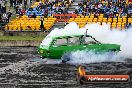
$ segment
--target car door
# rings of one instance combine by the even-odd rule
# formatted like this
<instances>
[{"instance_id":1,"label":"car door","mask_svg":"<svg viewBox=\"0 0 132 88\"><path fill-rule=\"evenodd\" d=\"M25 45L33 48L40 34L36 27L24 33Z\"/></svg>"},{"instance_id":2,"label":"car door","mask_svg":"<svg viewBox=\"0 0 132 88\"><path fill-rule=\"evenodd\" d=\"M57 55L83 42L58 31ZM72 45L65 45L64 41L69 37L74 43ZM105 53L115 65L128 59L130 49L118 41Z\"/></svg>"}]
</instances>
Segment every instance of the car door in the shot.
<instances>
[{"instance_id":1,"label":"car door","mask_svg":"<svg viewBox=\"0 0 132 88\"><path fill-rule=\"evenodd\" d=\"M54 45L51 45L50 50L50 57L52 58L56 58L57 59L61 58L63 54L68 53L70 53L74 51L81 50L84 48L81 44L80 46L81 42L80 44L80 37L69 37L65 38L60 38L59 40L59 38L55 40L56 41L52 44Z\"/></svg>"},{"instance_id":2,"label":"car door","mask_svg":"<svg viewBox=\"0 0 132 88\"><path fill-rule=\"evenodd\" d=\"M49 49L50 52L49 57L53 59L60 59L62 55L67 49L68 45L67 44L67 38L58 38L54 40L53 41L53 42Z\"/></svg>"},{"instance_id":3,"label":"car door","mask_svg":"<svg viewBox=\"0 0 132 88\"><path fill-rule=\"evenodd\" d=\"M96 39L91 36L84 36L86 37L82 37L82 42L83 48L84 46L86 50L87 49L89 51L100 51L102 47L100 45L102 44L96 40Z\"/></svg>"}]
</instances>

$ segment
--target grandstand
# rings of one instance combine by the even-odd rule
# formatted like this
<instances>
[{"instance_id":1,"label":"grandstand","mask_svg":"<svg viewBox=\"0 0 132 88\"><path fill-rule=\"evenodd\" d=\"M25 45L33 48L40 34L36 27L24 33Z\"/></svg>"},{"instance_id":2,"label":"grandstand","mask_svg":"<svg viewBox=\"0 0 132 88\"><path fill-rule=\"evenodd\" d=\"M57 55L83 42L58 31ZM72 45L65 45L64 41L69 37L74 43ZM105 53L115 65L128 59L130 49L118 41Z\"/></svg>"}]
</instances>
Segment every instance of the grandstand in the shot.
<instances>
[{"instance_id":1,"label":"grandstand","mask_svg":"<svg viewBox=\"0 0 132 88\"><path fill-rule=\"evenodd\" d=\"M12 31L20 30L24 30L22 31L27 30L31 30L35 31L36 29L36 31L40 30L40 17L38 16L35 18L27 18L29 17L25 15L21 16L23 17L17 18L8 23L5 27L6 30L14 30ZM52 16L50 17L44 18L44 23L45 21L44 26L47 31L48 30L52 27L56 20L57 19L52 17Z\"/></svg>"},{"instance_id":2,"label":"grandstand","mask_svg":"<svg viewBox=\"0 0 132 88\"><path fill-rule=\"evenodd\" d=\"M90 16L78 16L75 18L70 18L69 21L70 22L74 21L75 22L79 25L80 28L85 26L86 24L97 23L101 25L104 23L109 24L113 30L115 28L120 29L125 29L126 25L130 23L132 23L132 18L128 18L125 16L124 15L121 19L120 17L114 18L105 18L104 19L103 14L100 14L98 18L94 18L94 14L90 14Z\"/></svg>"},{"instance_id":3,"label":"grandstand","mask_svg":"<svg viewBox=\"0 0 132 88\"><path fill-rule=\"evenodd\" d=\"M44 28L48 31L52 29L52 27L56 25L57 27L60 26L56 24L62 23L66 23L74 21L75 22L79 25L80 28L85 26L87 24L93 23L97 23L101 25L105 23L110 25L112 30L113 29L117 28L115 29L123 30L127 28L129 26L131 26L132 22L131 13L132 15L132 4L131 0L72 0L63 0L62 2L56 1L58 0L52 1L47 1L43 0L39 2L35 2L31 7L27 9L25 14L23 16L17 17L9 22L5 27L5 30L12 31L30 31L28 30L35 31L40 31L40 19L41 17L44 18ZM35 15L35 17L32 16ZM62 24L63 26L65 25L63 24Z\"/></svg>"}]
</instances>

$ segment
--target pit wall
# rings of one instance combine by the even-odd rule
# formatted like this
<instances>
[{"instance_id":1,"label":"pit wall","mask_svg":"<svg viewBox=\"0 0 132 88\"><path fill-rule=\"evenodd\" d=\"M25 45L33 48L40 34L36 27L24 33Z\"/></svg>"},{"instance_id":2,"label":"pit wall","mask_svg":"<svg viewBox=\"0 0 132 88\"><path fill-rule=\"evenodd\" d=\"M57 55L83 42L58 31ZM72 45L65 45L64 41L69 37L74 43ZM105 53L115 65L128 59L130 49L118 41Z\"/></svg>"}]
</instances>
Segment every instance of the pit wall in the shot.
<instances>
[{"instance_id":1,"label":"pit wall","mask_svg":"<svg viewBox=\"0 0 132 88\"><path fill-rule=\"evenodd\" d=\"M38 46L41 42L42 41L34 40L23 40L25 41L21 40L0 40L0 46Z\"/></svg>"},{"instance_id":2,"label":"pit wall","mask_svg":"<svg viewBox=\"0 0 132 88\"><path fill-rule=\"evenodd\" d=\"M37 46L42 42L40 40L0 40L0 46ZM28 35L29 36L45 36L49 33L48 32L44 33L46 32L34 31L36 32L32 31L6 31L0 30L0 36L23 36L23 37Z\"/></svg>"},{"instance_id":3,"label":"pit wall","mask_svg":"<svg viewBox=\"0 0 132 88\"><path fill-rule=\"evenodd\" d=\"M5 31L3 35L8 36L28 36L26 35L31 36L43 36L48 34L48 32L44 33L46 32L36 31Z\"/></svg>"}]
</instances>

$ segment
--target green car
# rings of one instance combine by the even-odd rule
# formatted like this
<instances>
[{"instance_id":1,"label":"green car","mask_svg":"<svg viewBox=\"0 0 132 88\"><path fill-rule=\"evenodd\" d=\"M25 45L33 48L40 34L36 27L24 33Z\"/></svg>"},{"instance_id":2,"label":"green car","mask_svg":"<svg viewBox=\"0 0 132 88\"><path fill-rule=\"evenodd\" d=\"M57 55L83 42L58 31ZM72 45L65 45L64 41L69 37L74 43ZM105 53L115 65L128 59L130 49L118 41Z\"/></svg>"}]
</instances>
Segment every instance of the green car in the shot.
<instances>
[{"instance_id":1,"label":"green car","mask_svg":"<svg viewBox=\"0 0 132 88\"><path fill-rule=\"evenodd\" d=\"M101 53L108 52L112 52L110 51L119 52L120 50L120 45L112 44L102 44L94 38L92 36L88 35L73 35L71 36L57 36L55 37L51 36L47 36L42 42L38 48L38 52L40 56L44 59L44 58L59 59L63 59L64 62L70 60L70 53L78 50L88 50L86 51L95 50L93 51Z\"/></svg>"}]
</instances>

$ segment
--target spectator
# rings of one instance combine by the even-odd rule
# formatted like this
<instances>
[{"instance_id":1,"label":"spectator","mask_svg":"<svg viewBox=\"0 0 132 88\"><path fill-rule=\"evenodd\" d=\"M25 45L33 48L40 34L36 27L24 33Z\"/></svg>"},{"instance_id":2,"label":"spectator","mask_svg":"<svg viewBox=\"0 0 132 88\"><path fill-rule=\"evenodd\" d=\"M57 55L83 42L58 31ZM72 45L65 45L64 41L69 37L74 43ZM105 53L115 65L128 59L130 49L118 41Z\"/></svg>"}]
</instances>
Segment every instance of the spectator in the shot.
<instances>
[{"instance_id":1,"label":"spectator","mask_svg":"<svg viewBox=\"0 0 132 88\"><path fill-rule=\"evenodd\" d=\"M132 26L130 22L127 26L127 28L131 28Z\"/></svg>"},{"instance_id":2,"label":"spectator","mask_svg":"<svg viewBox=\"0 0 132 88\"><path fill-rule=\"evenodd\" d=\"M16 4L16 0L12 0L13 6L15 10Z\"/></svg>"},{"instance_id":3,"label":"spectator","mask_svg":"<svg viewBox=\"0 0 132 88\"><path fill-rule=\"evenodd\" d=\"M27 0L24 0L24 6L28 5L27 4Z\"/></svg>"},{"instance_id":4,"label":"spectator","mask_svg":"<svg viewBox=\"0 0 132 88\"><path fill-rule=\"evenodd\" d=\"M36 13L34 12L32 16L34 18L36 18Z\"/></svg>"},{"instance_id":5,"label":"spectator","mask_svg":"<svg viewBox=\"0 0 132 88\"><path fill-rule=\"evenodd\" d=\"M41 16L40 21L40 30L44 32L45 30L44 25L43 21L44 23L44 20Z\"/></svg>"},{"instance_id":6,"label":"spectator","mask_svg":"<svg viewBox=\"0 0 132 88\"><path fill-rule=\"evenodd\" d=\"M106 1L103 3L99 3L99 0L87 0L89 1L83 0L83 4L81 3L80 2L78 6L80 7L77 9L75 9L75 13L79 12L78 13L80 14L87 15L90 13L96 13L95 16L98 17L96 16L97 12L99 14L104 14L105 17L115 17L116 14L120 14L118 15L121 16L121 17L127 15L128 13L130 17L129 11L131 11L132 5L130 4L125 4L125 0L123 0L119 2L116 2L119 0L112 0L113 1L111 4L111 0L104 0ZM83 6L83 10L82 8Z\"/></svg>"},{"instance_id":7,"label":"spectator","mask_svg":"<svg viewBox=\"0 0 132 88\"><path fill-rule=\"evenodd\" d=\"M4 23L7 23L7 20L8 18L6 13L3 14L3 19Z\"/></svg>"},{"instance_id":8,"label":"spectator","mask_svg":"<svg viewBox=\"0 0 132 88\"><path fill-rule=\"evenodd\" d=\"M25 14L25 10L23 9L21 9L21 15L23 16Z\"/></svg>"},{"instance_id":9,"label":"spectator","mask_svg":"<svg viewBox=\"0 0 132 88\"><path fill-rule=\"evenodd\" d=\"M12 15L12 14L9 9L9 12L7 14L7 22L9 22L10 18Z\"/></svg>"},{"instance_id":10,"label":"spectator","mask_svg":"<svg viewBox=\"0 0 132 88\"><path fill-rule=\"evenodd\" d=\"M1 9L1 13L6 13L6 6L2 6Z\"/></svg>"}]
</instances>

